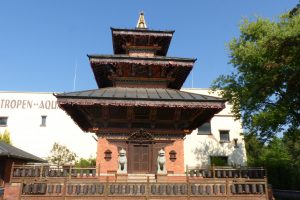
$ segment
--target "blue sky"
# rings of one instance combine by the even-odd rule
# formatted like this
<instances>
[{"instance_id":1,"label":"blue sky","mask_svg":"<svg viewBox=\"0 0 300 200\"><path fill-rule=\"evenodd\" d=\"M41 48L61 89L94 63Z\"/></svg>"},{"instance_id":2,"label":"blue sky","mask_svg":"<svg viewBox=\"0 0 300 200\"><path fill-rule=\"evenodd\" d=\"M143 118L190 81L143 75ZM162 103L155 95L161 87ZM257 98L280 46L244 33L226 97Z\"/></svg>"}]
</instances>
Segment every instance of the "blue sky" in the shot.
<instances>
[{"instance_id":1,"label":"blue sky","mask_svg":"<svg viewBox=\"0 0 300 200\"><path fill-rule=\"evenodd\" d=\"M214 79L220 75L229 73L234 69L228 64L229 55L226 45L232 38L239 36L239 25L242 19L246 17L255 20L255 15L276 20L277 16L293 8L300 1L296 0L233 0L222 1L218 0L196 0L192 1L158 0L145 1L139 0L112 0L108 1L92 0L87 1L81 0L28 0L24 1L8 0L0 0L0 91L21 91L54 92L72 91L75 67L77 62L76 90L94 89L97 87L86 54L112 54L112 44L110 27L127 28L135 28L139 12L143 10L145 14L147 24L150 29L169 30L176 30L169 51L169 56L198 58L193 70L193 87L209 87ZM192 87L191 74L186 81L183 87Z\"/></svg>"}]
</instances>

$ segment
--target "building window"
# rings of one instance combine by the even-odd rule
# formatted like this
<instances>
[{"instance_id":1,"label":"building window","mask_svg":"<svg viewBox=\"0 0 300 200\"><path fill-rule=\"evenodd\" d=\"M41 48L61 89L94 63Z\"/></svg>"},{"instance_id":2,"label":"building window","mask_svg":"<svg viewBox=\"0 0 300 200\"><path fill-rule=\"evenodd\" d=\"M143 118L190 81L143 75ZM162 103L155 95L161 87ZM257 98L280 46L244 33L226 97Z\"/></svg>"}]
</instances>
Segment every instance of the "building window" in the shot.
<instances>
[{"instance_id":1,"label":"building window","mask_svg":"<svg viewBox=\"0 0 300 200\"><path fill-rule=\"evenodd\" d=\"M238 144L238 139L236 138L233 139L234 143L234 148L238 148L239 147Z\"/></svg>"},{"instance_id":2,"label":"building window","mask_svg":"<svg viewBox=\"0 0 300 200\"><path fill-rule=\"evenodd\" d=\"M8 117L0 117L0 126L7 126Z\"/></svg>"},{"instance_id":3,"label":"building window","mask_svg":"<svg viewBox=\"0 0 300 200\"><path fill-rule=\"evenodd\" d=\"M211 165L218 166L228 166L228 157L226 156L210 156Z\"/></svg>"},{"instance_id":4,"label":"building window","mask_svg":"<svg viewBox=\"0 0 300 200\"><path fill-rule=\"evenodd\" d=\"M229 130L221 130L219 131L220 133L220 142L229 142L230 140L229 134Z\"/></svg>"},{"instance_id":5,"label":"building window","mask_svg":"<svg viewBox=\"0 0 300 200\"><path fill-rule=\"evenodd\" d=\"M45 127L46 126L46 122L47 116L41 116L41 125L39 126Z\"/></svg>"},{"instance_id":6,"label":"building window","mask_svg":"<svg viewBox=\"0 0 300 200\"><path fill-rule=\"evenodd\" d=\"M199 127L198 128L198 133L196 134L201 135L207 135L211 134L211 123L209 122L207 122L205 123Z\"/></svg>"}]
</instances>

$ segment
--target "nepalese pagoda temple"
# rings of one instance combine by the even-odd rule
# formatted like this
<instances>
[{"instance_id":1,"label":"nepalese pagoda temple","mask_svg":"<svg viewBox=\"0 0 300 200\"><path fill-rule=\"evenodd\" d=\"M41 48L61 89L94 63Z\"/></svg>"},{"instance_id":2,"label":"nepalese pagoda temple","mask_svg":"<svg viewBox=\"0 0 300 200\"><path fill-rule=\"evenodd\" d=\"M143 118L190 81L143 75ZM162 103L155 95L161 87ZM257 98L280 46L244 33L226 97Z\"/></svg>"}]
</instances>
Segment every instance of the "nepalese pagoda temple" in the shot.
<instances>
[{"instance_id":1,"label":"nepalese pagoda temple","mask_svg":"<svg viewBox=\"0 0 300 200\"><path fill-rule=\"evenodd\" d=\"M58 94L56 96L60 107L67 112L83 131L95 133L98 137L97 158L97 167L99 164L101 174L120 171L120 155L124 155L127 159L125 173L158 173L158 151L165 157L165 172L177 174L184 173L184 137L195 129L211 119L217 113L225 107L225 100L215 97L179 91L183 84L192 69L196 59L188 58L168 57L167 53L174 31L151 30L147 28L143 13L141 13L136 28L130 29L111 28L114 54L110 55L87 55L99 89Z\"/></svg>"}]
</instances>

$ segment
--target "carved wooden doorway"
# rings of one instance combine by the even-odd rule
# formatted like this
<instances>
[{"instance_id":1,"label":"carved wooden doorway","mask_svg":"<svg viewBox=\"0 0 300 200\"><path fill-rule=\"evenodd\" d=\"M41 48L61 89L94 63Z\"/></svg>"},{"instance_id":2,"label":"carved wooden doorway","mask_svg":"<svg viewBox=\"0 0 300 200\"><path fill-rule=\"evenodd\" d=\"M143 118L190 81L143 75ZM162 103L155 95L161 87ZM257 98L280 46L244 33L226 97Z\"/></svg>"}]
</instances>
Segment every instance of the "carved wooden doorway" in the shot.
<instances>
[{"instance_id":1,"label":"carved wooden doorway","mask_svg":"<svg viewBox=\"0 0 300 200\"><path fill-rule=\"evenodd\" d=\"M151 165L150 167L149 163L150 165L150 157L151 151L150 146L152 145L146 144L130 144L130 154L132 155L131 162L131 169L132 173L149 173Z\"/></svg>"},{"instance_id":2,"label":"carved wooden doorway","mask_svg":"<svg viewBox=\"0 0 300 200\"><path fill-rule=\"evenodd\" d=\"M131 173L149 173L153 171L152 167L153 165L152 157L153 152L152 148L153 144L153 136L149 133L142 129L138 131L131 134L128 139L128 172Z\"/></svg>"}]
</instances>

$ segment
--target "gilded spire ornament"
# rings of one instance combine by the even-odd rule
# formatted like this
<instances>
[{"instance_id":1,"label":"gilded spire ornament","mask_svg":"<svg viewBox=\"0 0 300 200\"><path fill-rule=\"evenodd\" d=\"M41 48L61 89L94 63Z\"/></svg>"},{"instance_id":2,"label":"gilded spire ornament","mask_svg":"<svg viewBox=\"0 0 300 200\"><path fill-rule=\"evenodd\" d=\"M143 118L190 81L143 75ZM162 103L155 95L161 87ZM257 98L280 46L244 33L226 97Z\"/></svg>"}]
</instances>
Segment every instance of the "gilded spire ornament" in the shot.
<instances>
[{"instance_id":1,"label":"gilded spire ornament","mask_svg":"<svg viewBox=\"0 0 300 200\"><path fill-rule=\"evenodd\" d=\"M145 22L144 14L142 11L139 16L138 22L137 23L136 28L141 29L147 29L146 20Z\"/></svg>"}]
</instances>

